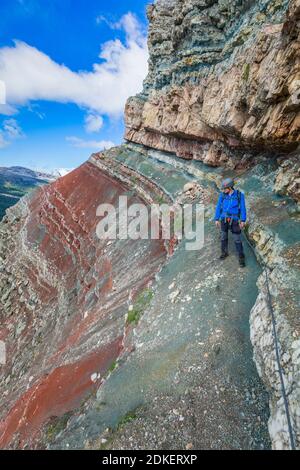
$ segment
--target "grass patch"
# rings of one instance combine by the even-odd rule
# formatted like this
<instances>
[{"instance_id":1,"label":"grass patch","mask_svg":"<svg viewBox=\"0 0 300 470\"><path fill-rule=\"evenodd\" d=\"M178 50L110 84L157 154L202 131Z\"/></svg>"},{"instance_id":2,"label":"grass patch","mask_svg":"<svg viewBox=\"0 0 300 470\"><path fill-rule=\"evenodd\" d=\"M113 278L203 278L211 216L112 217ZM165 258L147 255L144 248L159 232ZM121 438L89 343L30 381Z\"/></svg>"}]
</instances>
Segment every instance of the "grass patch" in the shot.
<instances>
[{"instance_id":1,"label":"grass patch","mask_svg":"<svg viewBox=\"0 0 300 470\"><path fill-rule=\"evenodd\" d=\"M137 176L131 176L130 179L133 184L137 184L139 180Z\"/></svg>"},{"instance_id":2,"label":"grass patch","mask_svg":"<svg viewBox=\"0 0 300 470\"><path fill-rule=\"evenodd\" d=\"M120 420L113 429L108 427L108 431L103 434L99 437L105 438L107 442L97 444L97 449L102 450L109 450L114 444L114 440L118 437L118 433L124 426L138 418L138 411L142 410L143 407L144 406L140 405L128 412L122 417L121 416Z\"/></svg>"},{"instance_id":3,"label":"grass patch","mask_svg":"<svg viewBox=\"0 0 300 470\"><path fill-rule=\"evenodd\" d=\"M137 413L136 415L135 411L131 411L125 414L121 419L118 424L118 430L121 427L134 420L137 418Z\"/></svg>"},{"instance_id":4,"label":"grass patch","mask_svg":"<svg viewBox=\"0 0 300 470\"><path fill-rule=\"evenodd\" d=\"M101 412L104 406L106 406L107 403L103 401L95 405L95 409L99 412Z\"/></svg>"},{"instance_id":5,"label":"grass patch","mask_svg":"<svg viewBox=\"0 0 300 470\"><path fill-rule=\"evenodd\" d=\"M242 78L244 81L248 81L250 72L250 65L251 64L247 63L245 65L244 63L242 74Z\"/></svg>"},{"instance_id":6,"label":"grass patch","mask_svg":"<svg viewBox=\"0 0 300 470\"><path fill-rule=\"evenodd\" d=\"M160 205L161 204L167 203L167 202L164 197L165 196L160 195L155 198L155 202Z\"/></svg>"},{"instance_id":7,"label":"grass patch","mask_svg":"<svg viewBox=\"0 0 300 470\"><path fill-rule=\"evenodd\" d=\"M117 366L117 361L113 361L108 370L108 372L113 372Z\"/></svg>"},{"instance_id":8,"label":"grass patch","mask_svg":"<svg viewBox=\"0 0 300 470\"><path fill-rule=\"evenodd\" d=\"M71 416L72 416L72 412L68 412L63 415L64 416L58 417L52 417L50 423L46 432L47 438L49 440L53 440L55 437L57 435L66 428L67 423Z\"/></svg>"},{"instance_id":9,"label":"grass patch","mask_svg":"<svg viewBox=\"0 0 300 470\"><path fill-rule=\"evenodd\" d=\"M144 311L150 303L153 297L153 292L151 289L147 288L142 291L137 297L134 303L132 310L128 311L127 318L127 324L131 324L132 323L136 325L141 317Z\"/></svg>"}]
</instances>

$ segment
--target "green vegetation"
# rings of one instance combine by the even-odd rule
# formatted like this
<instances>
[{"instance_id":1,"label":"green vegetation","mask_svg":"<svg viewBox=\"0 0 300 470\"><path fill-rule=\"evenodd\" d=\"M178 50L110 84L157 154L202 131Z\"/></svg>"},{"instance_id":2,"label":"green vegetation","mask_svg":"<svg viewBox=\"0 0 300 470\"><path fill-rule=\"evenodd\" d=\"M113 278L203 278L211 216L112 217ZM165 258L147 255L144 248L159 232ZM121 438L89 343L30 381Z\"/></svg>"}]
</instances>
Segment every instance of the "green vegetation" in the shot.
<instances>
[{"instance_id":1,"label":"green vegetation","mask_svg":"<svg viewBox=\"0 0 300 470\"><path fill-rule=\"evenodd\" d=\"M146 308L150 303L153 297L153 291L150 289L144 289L137 297L134 303L132 310L128 311L127 318L127 323L130 324L130 323L137 324L144 311Z\"/></svg>"},{"instance_id":2,"label":"green vegetation","mask_svg":"<svg viewBox=\"0 0 300 470\"><path fill-rule=\"evenodd\" d=\"M138 182L138 177L134 175L133 174L130 178L130 179L133 184L137 184Z\"/></svg>"},{"instance_id":3,"label":"green vegetation","mask_svg":"<svg viewBox=\"0 0 300 470\"><path fill-rule=\"evenodd\" d=\"M129 421L132 421L137 418L137 416L134 412L130 411L121 419L121 420L118 425L118 429L119 429L123 426L126 426L124 425L131 422Z\"/></svg>"},{"instance_id":4,"label":"green vegetation","mask_svg":"<svg viewBox=\"0 0 300 470\"><path fill-rule=\"evenodd\" d=\"M117 366L117 361L113 361L108 370L109 372L113 372Z\"/></svg>"},{"instance_id":5,"label":"green vegetation","mask_svg":"<svg viewBox=\"0 0 300 470\"><path fill-rule=\"evenodd\" d=\"M167 203L164 197L165 196L160 195L156 197L155 202L160 205L161 204Z\"/></svg>"},{"instance_id":6,"label":"green vegetation","mask_svg":"<svg viewBox=\"0 0 300 470\"><path fill-rule=\"evenodd\" d=\"M120 421L119 421L114 429L115 430L111 430L111 441L113 437L122 427L138 418L138 411L142 409L142 405L140 405L138 406L132 410L128 411L125 415L121 417Z\"/></svg>"},{"instance_id":7,"label":"green vegetation","mask_svg":"<svg viewBox=\"0 0 300 470\"><path fill-rule=\"evenodd\" d=\"M244 81L248 81L250 72L250 65L251 64L247 63L245 65L244 63L242 74L242 78Z\"/></svg>"},{"instance_id":8,"label":"green vegetation","mask_svg":"<svg viewBox=\"0 0 300 470\"><path fill-rule=\"evenodd\" d=\"M101 412L103 408L103 406L106 406L106 402L102 401L103 402L98 403L95 405L95 409L99 412Z\"/></svg>"},{"instance_id":9,"label":"green vegetation","mask_svg":"<svg viewBox=\"0 0 300 470\"><path fill-rule=\"evenodd\" d=\"M142 409L142 406L137 406L135 409L128 412L122 417L121 418L114 429L108 427L108 431L105 436L103 436L106 440L106 442L100 444L99 449L102 450L108 450L113 446L113 442L119 430L124 426L129 423L138 418L137 413L138 410Z\"/></svg>"},{"instance_id":10,"label":"green vegetation","mask_svg":"<svg viewBox=\"0 0 300 470\"><path fill-rule=\"evenodd\" d=\"M267 4L266 12L267 10L268 14L273 14L277 12L277 11L282 9L283 5L283 4L282 0L275 0L268 5Z\"/></svg>"},{"instance_id":11,"label":"green vegetation","mask_svg":"<svg viewBox=\"0 0 300 470\"><path fill-rule=\"evenodd\" d=\"M190 57L185 57L183 60L184 64L189 66L193 65L196 61L195 62L195 57L193 56L188 56Z\"/></svg>"},{"instance_id":12,"label":"green vegetation","mask_svg":"<svg viewBox=\"0 0 300 470\"><path fill-rule=\"evenodd\" d=\"M64 416L58 417L52 417L50 423L46 432L48 441L49 440L53 440L57 434L58 434L65 429L68 421L72 415L72 412L68 412L63 415Z\"/></svg>"},{"instance_id":13,"label":"green vegetation","mask_svg":"<svg viewBox=\"0 0 300 470\"><path fill-rule=\"evenodd\" d=\"M122 417L118 424L118 430L121 427L134 420L137 418L135 411L131 411Z\"/></svg>"}]
</instances>

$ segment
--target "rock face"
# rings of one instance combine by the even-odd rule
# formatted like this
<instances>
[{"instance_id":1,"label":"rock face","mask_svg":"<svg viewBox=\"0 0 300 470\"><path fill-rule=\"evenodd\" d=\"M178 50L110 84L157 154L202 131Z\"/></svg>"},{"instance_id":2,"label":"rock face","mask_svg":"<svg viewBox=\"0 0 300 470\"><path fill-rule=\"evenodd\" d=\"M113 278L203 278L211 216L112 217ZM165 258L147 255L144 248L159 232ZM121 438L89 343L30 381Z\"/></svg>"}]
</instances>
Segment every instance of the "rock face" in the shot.
<instances>
[{"instance_id":1,"label":"rock face","mask_svg":"<svg viewBox=\"0 0 300 470\"><path fill-rule=\"evenodd\" d=\"M248 235L255 245L259 257L266 266L272 305L274 311L280 351L280 360L283 371L288 402L291 415L294 437L299 446L299 434L300 370L299 357L300 351L299 334L300 324L299 317L300 293L299 289L300 263L299 255L300 225L297 213L297 206L291 199L283 197L279 198L266 187L272 188L273 180L278 181L278 170L275 165L268 164L263 173L258 167L252 170L259 182L259 192L249 177L244 176L240 183L244 182L249 192L248 201L250 208L249 230ZM264 271L258 278L259 294L250 315L251 339L254 349L254 357L259 373L270 392L270 408L269 431L275 449L289 448L290 444L285 410L275 354L273 328L267 292L266 275Z\"/></svg>"},{"instance_id":2,"label":"rock face","mask_svg":"<svg viewBox=\"0 0 300 470\"><path fill-rule=\"evenodd\" d=\"M0 342L6 346L6 361L0 364L0 448L231 449L290 448L290 444L274 349L272 323L267 304L266 279L251 249L246 245L246 269L240 270L233 255L220 264L218 235L212 217L222 176L235 177L246 196L249 219L248 234L268 272L295 443L300 446L299 282L300 278L299 244L300 236L299 205L299 118L300 100L299 40L300 0L283 1L279 0L159 0L148 6L150 68L141 93L128 99L125 109L126 143L104 152L95 153L78 169L27 196L8 211L0 226ZM205 248L194 252L186 249L187 239L98 239L97 234L97 207L102 203L111 204L122 219L126 209L118 204L121 196L128 197L128 205L139 203L146 205L168 203L173 209L188 202L204 204ZM161 217L159 226L160 234L165 224Z\"/></svg>"},{"instance_id":3,"label":"rock face","mask_svg":"<svg viewBox=\"0 0 300 470\"><path fill-rule=\"evenodd\" d=\"M149 42L150 56L149 73L144 83L143 93L128 100L125 111L126 127L125 137L129 140L159 149L173 152L184 158L201 160L211 165L238 167L252 163L257 150L269 152L280 151L285 152L296 147L299 140L300 120L299 41L298 36L299 2L292 1L286 14L287 2L277 1L250 2L224 1L189 1L185 0L166 6L164 2L148 6L148 17L150 21Z\"/></svg>"},{"instance_id":4,"label":"rock face","mask_svg":"<svg viewBox=\"0 0 300 470\"><path fill-rule=\"evenodd\" d=\"M279 158L279 166L276 177L275 181L274 190L279 194L287 194L293 198L299 205L300 199L300 165L299 158L298 154L293 155L288 158Z\"/></svg>"},{"instance_id":5,"label":"rock face","mask_svg":"<svg viewBox=\"0 0 300 470\"><path fill-rule=\"evenodd\" d=\"M108 176L93 163L88 162L51 185L42 188L10 210L1 227L1 269L0 276L1 340L6 342L7 360L1 371L1 412L3 420L0 427L1 447L9 445L16 446L33 445L41 426L53 416L58 416L73 409L99 384L124 347L124 338L127 333L125 317L128 307L127 303L147 286L166 258L167 250L162 240L139 241L125 240L107 247L107 240L97 240L96 227L99 220L96 215L96 208L102 202L114 204L120 195L127 192L124 185ZM139 198L134 196L128 198L128 203L139 202Z\"/></svg>"}]
</instances>

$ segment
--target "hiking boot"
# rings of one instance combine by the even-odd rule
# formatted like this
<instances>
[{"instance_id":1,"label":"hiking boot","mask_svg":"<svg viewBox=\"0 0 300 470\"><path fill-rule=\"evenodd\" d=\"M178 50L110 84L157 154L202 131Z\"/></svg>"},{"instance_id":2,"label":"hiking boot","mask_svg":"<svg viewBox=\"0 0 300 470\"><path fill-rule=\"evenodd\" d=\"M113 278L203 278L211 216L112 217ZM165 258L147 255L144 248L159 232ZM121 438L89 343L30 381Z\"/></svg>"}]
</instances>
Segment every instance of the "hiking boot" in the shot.
<instances>
[{"instance_id":1,"label":"hiking boot","mask_svg":"<svg viewBox=\"0 0 300 470\"><path fill-rule=\"evenodd\" d=\"M222 252L220 258L221 260L225 259L228 255L228 253L226 252Z\"/></svg>"},{"instance_id":2,"label":"hiking boot","mask_svg":"<svg viewBox=\"0 0 300 470\"><path fill-rule=\"evenodd\" d=\"M240 267L245 267L245 258L244 256L240 256L239 259L239 263Z\"/></svg>"}]
</instances>

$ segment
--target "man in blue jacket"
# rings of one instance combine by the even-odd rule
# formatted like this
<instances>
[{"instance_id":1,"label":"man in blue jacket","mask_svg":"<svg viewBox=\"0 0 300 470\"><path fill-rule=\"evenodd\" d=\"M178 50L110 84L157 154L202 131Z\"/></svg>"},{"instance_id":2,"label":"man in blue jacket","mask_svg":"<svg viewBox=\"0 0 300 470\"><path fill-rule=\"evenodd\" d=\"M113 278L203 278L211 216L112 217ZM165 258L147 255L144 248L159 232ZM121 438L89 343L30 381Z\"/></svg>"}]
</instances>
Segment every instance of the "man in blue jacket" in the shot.
<instances>
[{"instance_id":1,"label":"man in blue jacket","mask_svg":"<svg viewBox=\"0 0 300 470\"><path fill-rule=\"evenodd\" d=\"M228 255L228 230L230 228L234 238L236 248L239 258L239 263L241 267L245 267L245 259L243 247L241 239L241 228L244 228L246 221L246 213L245 198L243 193L234 189L234 182L231 178L227 178L222 181L222 191L219 196L214 219L217 227L221 229L221 254L220 259L225 259Z\"/></svg>"}]
</instances>

